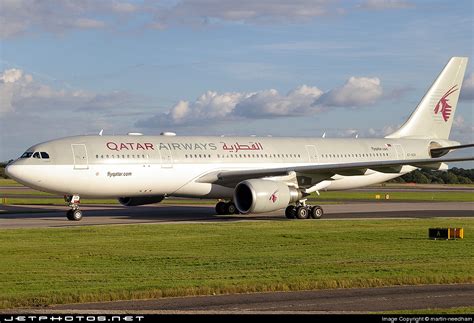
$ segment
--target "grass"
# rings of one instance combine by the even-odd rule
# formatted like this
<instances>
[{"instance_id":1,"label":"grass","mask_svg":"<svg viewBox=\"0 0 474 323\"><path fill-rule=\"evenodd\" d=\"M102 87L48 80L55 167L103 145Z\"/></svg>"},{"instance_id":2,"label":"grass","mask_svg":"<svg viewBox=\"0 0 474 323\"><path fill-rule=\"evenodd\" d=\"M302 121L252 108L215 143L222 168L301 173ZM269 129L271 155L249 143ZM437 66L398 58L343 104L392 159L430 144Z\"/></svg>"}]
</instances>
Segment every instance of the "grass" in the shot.
<instances>
[{"instance_id":1,"label":"grass","mask_svg":"<svg viewBox=\"0 0 474 323\"><path fill-rule=\"evenodd\" d=\"M385 194L389 195L389 201L413 201L464 202L474 202L474 194L471 192L456 191L448 192L444 191L440 192L387 192L381 193L353 191L339 191L335 192L321 192L320 197L313 193L308 199L309 202L325 204L337 202L350 201L372 201L385 202ZM0 204L4 204L23 205L28 204L35 205L64 205L64 198L43 198L52 194L31 190L16 192L12 190L2 190L0 193ZM216 199L172 199L163 200L162 204L192 204L215 205ZM118 204L117 199L88 199L81 199L81 204ZM10 193L16 197L3 198L2 196ZM375 199L376 194L380 195L380 200ZM31 195L35 197L22 197L22 195Z\"/></svg>"},{"instance_id":2,"label":"grass","mask_svg":"<svg viewBox=\"0 0 474 323\"><path fill-rule=\"evenodd\" d=\"M63 198L46 198L48 199L40 198L18 198L6 198L5 200L7 205L59 205L66 206L66 203ZM116 199L81 199L81 205L96 204L120 204ZM0 196L0 205L4 203Z\"/></svg>"},{"instance_id":3,"label":"grass","mask_svg":"<svg viewBox=\"0 0 474 323\"><path fill-rule=\"evenodd\" d=\"M0 189L0 196L7 195L19 195L17 196L25 195L29 195L41 197L48 196L59 196L45 192L39 191L31 189L15 189L17 190L9 189L11 190L6 189L2 189L1 191Z\"/></svg>"},{"instance_id":4,"label":"grass","mask_svg":"<svg viewBox=\"0 0 474 323\"><path fill-rule=\"evenodd\" d=\"M20 184L13 180L12 179L8 179L0 178L0 186L22 186L24 185Z\"/></svg>"},{"instance_id":5,"label":"grass","mask_svg":"<svg viewBox=\"0 0 474 323\"><path fill-rule=\"evenodd\" d=\"M474 282L474 239L470 233L474 231L474 219L425 219L419 220L310 221L275 221L211 224L140 225L8 230L0 230L0 308L28 307L67 303L175 296L271 291L306 290L326 288L370 287L409 284L461 283ZM428 227L464 226L465 239L454 241L434 241L426 239Z\"/></svg>"}]
</instances>

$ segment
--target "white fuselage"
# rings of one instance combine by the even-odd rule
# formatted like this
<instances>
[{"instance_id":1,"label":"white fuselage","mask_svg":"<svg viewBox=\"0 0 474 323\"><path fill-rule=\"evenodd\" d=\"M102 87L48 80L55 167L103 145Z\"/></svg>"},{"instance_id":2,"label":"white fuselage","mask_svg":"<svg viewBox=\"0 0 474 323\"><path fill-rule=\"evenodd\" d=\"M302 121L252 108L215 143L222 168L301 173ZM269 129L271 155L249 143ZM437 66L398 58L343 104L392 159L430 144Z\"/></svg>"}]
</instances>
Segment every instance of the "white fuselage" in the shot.
<instances>
[{"instance_id":1,"label":"white fuselage","mask_svg":"<svg viewBox=\"0 0 474 323\"><path fill-rule=\"evenodd\" d=\"M356 162L402 160L429 158L430 140L398 139L329 139L297 138L247 137L196 137L174 136L78 136L55 140L33 146L26 152L45 152L49 158L36 157L20 158L9 166L9 175L23 184L45 192L92 197L125 197L161 195L168 196L211 198L232 198L234 187L203 182L199 180L207 174L220 171L285 167L320 164L338 164ZM414 170L412 166L403 166L398 173L383 173L368 169L364 174L344 174L332 176L329 180L321 181L320 175L300 174L303 179L299 183L300 187L310 190L317 184L316 189L339 190L355 188L386 181ZM445 140L444 145L451 144Z\"/></svg>"}]
</instances>

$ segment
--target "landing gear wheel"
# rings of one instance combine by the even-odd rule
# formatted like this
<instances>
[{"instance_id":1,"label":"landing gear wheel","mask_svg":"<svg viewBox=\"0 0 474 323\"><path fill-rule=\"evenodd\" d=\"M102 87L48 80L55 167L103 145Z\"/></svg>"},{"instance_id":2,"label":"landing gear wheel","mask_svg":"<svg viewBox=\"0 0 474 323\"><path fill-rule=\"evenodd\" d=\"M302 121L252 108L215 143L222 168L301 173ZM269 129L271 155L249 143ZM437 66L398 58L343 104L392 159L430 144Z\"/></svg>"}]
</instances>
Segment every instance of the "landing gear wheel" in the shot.
<instances>
[{"instance_id":1,"label":"landing gear wheel","mask_svg":"<svg viewBox=\"0 0 474 323\"><path fill-rule=\"evenodd\" d=\"M82 211L78 210L80 209L75 209L75 210L72 209L67 211L67 219L71 221L79 221L83 218Z\"/></svg>"},{"instance_id":2,"label":"landing gear wheel","mask_svg":"<svg viewBox=\"0 0 474 323\"><path fill-rule=\"evenodd\" d=\"M308 219L309 217L309 212L308 208L304 206L301 206L296 209L296 217L299 219Z\"/></svg>"},{"instance_id":3,"label":"landing gear wheel","mask_svg":"<svg viewBox=\"0 0 474 323\"><path fill-rule=\"evenodd\" d=\"M237 213L237 209L234 203L230 202L228 203L226 203L225 208L226 213L224 214L235 214Z\"/></svg>"},{"instance_id":4,"label":"landing gear wheel","mask_svg":"<svg viewBox=\"0 0 474 323\"><path fill-rule=\"evenodd\" d=\"M228 202L226 203L221 201L217 203L215 209L217 214L222 215L239 214L239 212L233 202Z\"/></svg>"},{"instance_id":5,"label":"landing gear wheel","mask_svg":"<svg viewBox=\"0 0 474 323\"><path fill-rule=\"evenodd\" d=\"M296 207L291 205L289 205L285 210L285 214L286 218L291 219L295 219L296 215Z\"/></svg>"},{"instance_id":6,"label":"landing gear wheel","mask_svg":"<svg viewBox=\"0 0 474 323\"><path fill-rule=\"evenodd\" d=\"M226 214L226 203L221 201L217 203L215 208L216 212L218 215L222 215Z\"/></svg>"},{"instance_id":7,"label":"landing gear wheel","mask_svg":"<svg viewBox=\"0 0 474 323\"><path fill-rule=\"evenodd\" d=\"M80 221L83 217L82 213L79 209L80 197L79 195L65 195L64 198L65 201L71 209L67 211L66 216L67 214L67 219L71 221Z\"/></svg>"},{"instance_id":8,"label":"landing gear wheel","mask_svg":"<svg viewBox=\"0 0 474 323\"><path fill-rule=\"evenodd\" d=\"M80 221L82 218L82 211L81 211L78 209L77 209L72 212L72 220L75 221Z\"/></svg>"},{"instance_id":9,"label":"landing gear wheel","mask_svg":"<svg viewBox=\"0 0 474 323\"><path fill-rule=\"evenodd\" d=\"M319 206L316 205L311 208L311 210L310 214L311 218L316 219L320 219L323 215L323 209Z\"/></svg>"}]
</instances>

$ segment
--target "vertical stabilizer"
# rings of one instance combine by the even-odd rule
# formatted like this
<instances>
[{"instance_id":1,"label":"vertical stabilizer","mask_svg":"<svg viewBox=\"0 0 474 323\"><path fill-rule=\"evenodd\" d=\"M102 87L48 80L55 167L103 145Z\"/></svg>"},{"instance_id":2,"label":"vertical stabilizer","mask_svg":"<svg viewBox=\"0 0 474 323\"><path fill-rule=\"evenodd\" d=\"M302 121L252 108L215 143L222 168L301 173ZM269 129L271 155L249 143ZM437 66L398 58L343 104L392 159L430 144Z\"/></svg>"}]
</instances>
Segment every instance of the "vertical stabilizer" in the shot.
<instances>
[{"instance_id":1,"label":"vertical stabilizer","mask_svg":"<svg viewBox=\"0 0 474 323\"><path fill-rule=\"evenodd\" d=\"M468 60L468 57L452 57L449 61L436 80L418 105L416 109L402 127L392 134L385 137L387 138L394 138L439 139L448 139L450 133L459 96Z\"/></svg>"}]
</instances>

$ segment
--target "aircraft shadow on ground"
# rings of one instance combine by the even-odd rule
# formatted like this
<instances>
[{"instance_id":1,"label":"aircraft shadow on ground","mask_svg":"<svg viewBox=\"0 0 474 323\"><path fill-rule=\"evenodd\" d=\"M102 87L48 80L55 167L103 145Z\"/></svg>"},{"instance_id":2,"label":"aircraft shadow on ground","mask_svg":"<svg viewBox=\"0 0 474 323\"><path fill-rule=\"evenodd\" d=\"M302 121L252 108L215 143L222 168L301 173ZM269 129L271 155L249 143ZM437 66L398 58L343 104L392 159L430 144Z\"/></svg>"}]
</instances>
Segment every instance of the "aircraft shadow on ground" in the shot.
<instances>
[{"instance_id":1,"label":"aircraft shadow on ground","mask_svg":"<svg viewBox=\"0 0 474 323\"><path fill-rule=\"evenodd\" d=\"M108 206L101 205L99 209L92 205L83 205L81 208L84 214L84 220L88 218L108 218L117 220L124 219L142 221L144 220L162 222L203 221L239 221L247 219L252 220L286 220L283 214L259 214L245 215L241 214L227 215L217 215L213 206L170 206L166 205L154 206L123 207L118 205ZM46 206L42 205L37 207L7 206L3 205L2 209L10 213L0 213L0 219L25 219L48 218L55 219L64 217L68 207L59 208L56 206Z\"/></svg>"},{"instance_id":2,"label":"aircraft shadow on ground","mask_svg":"<svg viewBox=\"0 0 474 323\"><path fill-rule=\"evenodd\" d=\"M262 214L255 214L245 215L241 214L227 215L217 215L213 206L178 206L170 205L127 207L116 205L101 205L99 210L95 205L84 205L80 208L84 211L84 219L91 218L104 218L104 224L106 224L105 218L117 220L123 219L141 221L165 222L206 221L235 221L250 220L254 221L263 220L278 220L287 221L282 210L277 212ZM399 211L357 212L350 213L344 212L331 212L324 215L323 219L361 219L368 218L372 219L381 218L426 218L449 217L474 217L474 211L470 210L403 210ZM48 218L55 219L64 217L67 210L67 205L60 209L56 206L49 206L27 207L2 205L1 209L12 213L0 213L0 219L27 219Z\"/></svg>"}]
</instances>

